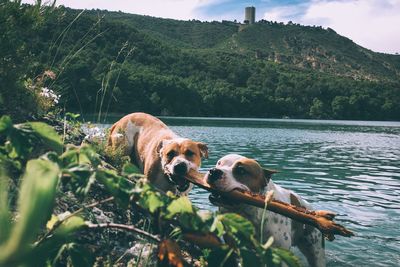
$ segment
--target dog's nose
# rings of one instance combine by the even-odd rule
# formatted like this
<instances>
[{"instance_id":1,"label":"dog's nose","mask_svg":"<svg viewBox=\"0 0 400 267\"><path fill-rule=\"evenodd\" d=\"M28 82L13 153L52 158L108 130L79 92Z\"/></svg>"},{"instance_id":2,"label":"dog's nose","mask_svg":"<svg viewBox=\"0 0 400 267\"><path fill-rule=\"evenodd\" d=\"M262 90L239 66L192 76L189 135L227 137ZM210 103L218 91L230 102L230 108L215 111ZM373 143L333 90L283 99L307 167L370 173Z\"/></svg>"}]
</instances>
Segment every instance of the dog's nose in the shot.
<instances>
[{"instance_id":1,"label":"dog's nose","mask_svg":"<svg viewBox=\"0 0 400 267\"><path fill-rule=\"evenodd\" d=\"M207 180L207 181L212 183L213 182L214 182L222 177L223 172L219 169L215 168L213 168L209 170L209 174Z\"/></svg>"},{"instance_id":2,"label":"dog's nose","mask_svg":"<svg viewBox=\"0 0 400 267\"><path fill-rule=\"evenodd\" d=\"M185 163L183 162L181 162L176 165L175 165L173 169L174 173L175 174L182 175L186 174L187 170L187 167Z\"/></svg>"}]
</instances>

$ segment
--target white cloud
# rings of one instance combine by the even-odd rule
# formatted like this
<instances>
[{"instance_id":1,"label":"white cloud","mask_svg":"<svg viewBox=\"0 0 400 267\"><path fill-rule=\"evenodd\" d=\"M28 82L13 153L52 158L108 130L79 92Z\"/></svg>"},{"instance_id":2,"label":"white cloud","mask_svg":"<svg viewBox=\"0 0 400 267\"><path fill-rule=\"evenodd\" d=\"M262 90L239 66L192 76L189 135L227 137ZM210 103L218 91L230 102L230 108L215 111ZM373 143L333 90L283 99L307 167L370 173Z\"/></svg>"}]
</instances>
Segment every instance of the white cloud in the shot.
<instances>
[{"instance_id":1,"label":"white cloud","mask_svg":"<svg viewBox=\"0 0 400 267\"><path fill-rule=\"evenodd\" d=\"M292 21L306 25L319 25L332 28L340 34L348 37L358 44L375 51L390 53L400 53L400 0L311 0L295 5L279 6L266 11L263 17L268 20L279 21ZM115 11L120 10L124 12L185 20L196 18L202 20L219 20L223 19L232 20L236 17L240 22L243 18L243 9L238 6L237 10L227 10L218 14L208 11L212 10L214 5L231 1L225 0L58 0L56 5L63 5L74 8L87 9L97 8ZM26 3L33 3L35 0L22 0ZM256 8L261 11L266 7L261 6Z\"/></svg>"},{"instance_id":2,"label":"white cloud","mask_svg":"<svg viewBox=\"0 0 400 267\"><path fill-rule=\"evenodd\" d=\"M292 20L299 23L307 25L319 25L332 28L341 35L348 37L358 44L375 51L389 53L400 53L400 0L354 0L342 1L338 0L332 1L313 0L305 9L303 13L298 15L295 10L300 7L292 6L278 7L264 14L264 18L268 20L287 21Z\"/></svg>"},{"instance_id":3,"label":"white cloud","mask_svg":"<svg viewBox=\"0 0 400 267\"><path fill-rule=\"evenodd\" d=\"M215 3L222 0L128 0L57 0L56 4L78 9L90 9L95 8L102 9L106 9L110 11L118 11L120 10L124 12L138 14L155 16L156 17L171 18L183 20L192 19L198 17L197 10L202 7ZM34 0L23 0L24 3L34 3Z\"/></svg>"}]
</instances>

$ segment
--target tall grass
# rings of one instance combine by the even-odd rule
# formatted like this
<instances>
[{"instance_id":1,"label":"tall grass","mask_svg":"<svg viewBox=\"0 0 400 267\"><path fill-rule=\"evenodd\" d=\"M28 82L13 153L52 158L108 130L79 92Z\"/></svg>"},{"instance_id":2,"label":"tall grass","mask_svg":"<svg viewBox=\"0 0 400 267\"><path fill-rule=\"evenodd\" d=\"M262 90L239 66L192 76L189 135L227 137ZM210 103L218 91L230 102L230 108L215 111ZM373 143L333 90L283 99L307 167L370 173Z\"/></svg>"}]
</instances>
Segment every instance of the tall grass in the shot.
<instances>
[{"instance_id":1,"label":"tall grass","mask_svg":"<svg viewBox=\"0 0 400 267\"><path fill-rule=\"evenodd\" d=\"M129 48L129 43L125 42L119 51L115 59L111 63L108 70L104 75L102 79L101 87L96 95L95 110L95 114L97 114L97 122L100 123L102 118L103 113L103 109L104 103L106 99L106 96L108 96L108 101L106 109L104 113L103 122L106 120L112 99L114 98L116 100L113 95L118 83L120 76L122 70L127 60L131 54L134 50L134 48ZM124 56L122 63L123 64L117 64L118 60L123 56ZM112 83L113 75L116 71L117 74ZM127 51L125 55L124 55L124 51ZM109 86L111 82L112 86Z\"/></svg>"},{"instance_id":2,"label":"tall grass","mask_svg":"<svg viewBox=\"0 0 400 267\"><path fill-rule=\"evenodd\" d=\"M49 65L50 69L57 68L58 70L56 77L51 84L50 87L53 87L60 78L65 70L72 61L77 58L77 56L81 54L81 52L98 38L106 32L106 30L96 33L95 31L97 27L100 23L103 20L104 16L98 18L98 20L83 34L68 53L61 61L58 66L54 66L58 55L63 45L64 41L73 25L79 22L79 19L86 10L82 10L61 32L49 49L50 56L55 48L55 52L50 64ZM78 103L80 103L78 95L75 88L72 88L77 99Z\"/></svg>"}]
</instances>

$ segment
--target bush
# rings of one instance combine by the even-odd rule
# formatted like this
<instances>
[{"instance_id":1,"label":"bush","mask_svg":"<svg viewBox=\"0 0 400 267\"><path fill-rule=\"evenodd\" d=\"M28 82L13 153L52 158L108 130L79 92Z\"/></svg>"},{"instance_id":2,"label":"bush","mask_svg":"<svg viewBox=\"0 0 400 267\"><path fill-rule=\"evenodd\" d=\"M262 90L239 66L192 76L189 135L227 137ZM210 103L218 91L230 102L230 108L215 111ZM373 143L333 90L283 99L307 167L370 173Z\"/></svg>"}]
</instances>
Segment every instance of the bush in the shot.
<instances>
[{"instance_id":1,"label":"bush","mask_svg":"<svg viewBox=\"0 0 400 267\"><path fill-rule=\"evenodd\" d=\"M230 265L233 261L240 262L242 266L253 266L263 264L270 266L277 266L283 261L289 266L299 266L298 260L289 252L281 249L271 247L271 239L265 244L260 244L255 237L255 228L249 221L237 214L219 214L208 212L201 212L193 206L188 198L161 193L150 185L144 177L130 163L126 163L121 170L117 171L103 160L90 146L64 146L59 135L45 123L35 122L13 125L9 117L1 117L0 122L0 227L0 266L16 266L23 265L42 266L46 264L69 264L73 266L91 266L95 264L113 264L125 257L125 262L138 262L141 256L127 257L115 247L111 250L104 243L117 242L123 243L127 251L132 244L146 243L158 248L158 253L152 253L150 258L162 264L171 264L177 267L188 261L199 260L208 266L217 266ZM109 236L106 241L96 237L96 230L109 230ZM129 241L125 243L118 236L118 229L134 235L124 235ZM19 194L17 205L9 201L10 195ZM13 190L9 185L12 180L21 185ZM225 244L220 241L223 236L231 241ZM143 217L150 223L143 227ZM12 179L7 178L9 174L13 174ZM96 216L99 211L104 215ZM112 214L105 217L105 213Z\"/></svg>"}]
</instances>

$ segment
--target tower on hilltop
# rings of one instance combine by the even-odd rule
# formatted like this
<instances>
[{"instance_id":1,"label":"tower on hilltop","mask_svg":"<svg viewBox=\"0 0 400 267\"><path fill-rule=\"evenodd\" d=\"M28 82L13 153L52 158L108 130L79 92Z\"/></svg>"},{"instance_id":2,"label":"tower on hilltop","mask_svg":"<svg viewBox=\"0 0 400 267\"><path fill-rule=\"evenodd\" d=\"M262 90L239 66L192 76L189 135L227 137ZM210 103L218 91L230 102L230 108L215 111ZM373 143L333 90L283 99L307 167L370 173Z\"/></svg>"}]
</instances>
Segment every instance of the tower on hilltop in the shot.
<instances>
[{"instance_id":1,"label":"tower on hilltop","mask_svg":"<svg viewBox=\"0 0 400 267\"><path fill-rule=\"evenodd\" d=\"M251 24L255 23L255 7L251 6L252 7L246 7L245 10L245 18L244 23L247 24Z\"/></svg>"}]
</instances>

